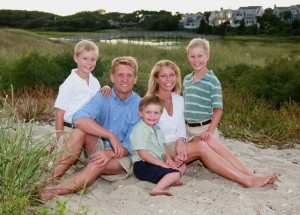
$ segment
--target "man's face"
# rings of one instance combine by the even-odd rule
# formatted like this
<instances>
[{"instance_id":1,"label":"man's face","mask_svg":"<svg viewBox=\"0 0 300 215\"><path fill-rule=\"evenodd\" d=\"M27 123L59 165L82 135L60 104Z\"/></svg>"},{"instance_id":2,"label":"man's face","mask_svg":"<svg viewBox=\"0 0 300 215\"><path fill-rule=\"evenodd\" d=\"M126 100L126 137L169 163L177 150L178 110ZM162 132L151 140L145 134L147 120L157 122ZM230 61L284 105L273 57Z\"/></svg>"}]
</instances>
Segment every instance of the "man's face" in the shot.
<instances>
[{"instance_id":1,"label":"man's face","mask_svg":"<svg viewBox=\"0 0 300 215\"><path fill-rule=\"evenodd\" d=\"M112 82L114 84L114 88L116 95L121 99L119 100L124 100L128 98L130 95L135 84L136 84L137 78L138 77L134 76L134 70L131 66L127 65L120 64L116 66L115 69L114 73L110 75L110 78Z\"/></svg>"}]
</instances>

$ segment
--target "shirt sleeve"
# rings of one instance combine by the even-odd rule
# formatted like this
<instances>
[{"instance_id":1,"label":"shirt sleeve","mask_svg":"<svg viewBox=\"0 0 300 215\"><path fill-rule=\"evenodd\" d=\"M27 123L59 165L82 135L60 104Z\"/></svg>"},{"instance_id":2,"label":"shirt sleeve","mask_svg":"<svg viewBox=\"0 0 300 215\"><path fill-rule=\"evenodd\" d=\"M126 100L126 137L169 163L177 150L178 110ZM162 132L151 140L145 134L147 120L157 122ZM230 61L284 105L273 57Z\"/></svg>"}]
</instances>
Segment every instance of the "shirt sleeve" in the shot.
<instances>
[{"instance_id":1,"label":"shirt sleeve","mask_svg":"<svg viewBox=\"0 0 300 215\"><path fill-rule=\"evenodd\" d=\"M212 102L212 107L215 108L221 108L222 110L223 106L222 91L222 90L220 81L216 78L214 85L212 88L211 98Z\"/></svg>"},{"instance_id":2,"label":"shirt sleeve","mask_svg":"<svg viewBox=\"0 0 300 215\"><path fill-rule=\"evenodd\" d=\"M143 140L147 140L145 139L147 138L142 136L145 135L145 132L142 130L140 126L135 126L137 127L134 127L130 136L131 146L132 151L136 151L140 149L145 149L145 144L143 144Z\"/></svg>"},{"instance_id":3,"label":"shirt sleeve","mask_svg":"<svg viewBox=\"0 0 300 215\"><path fill-rule=\"evenodd\" d=\"M103 107L104 102L104 98L100 92L97 92L95 96L93 96L91 100L83 107L74 114L73 117L72 124L73 122L80 118L87 117L91 118L91 119L95 120L101 111Z\"/></svg>"},{"instance_id":4,"label":"shirt sleeve","mask_svg":"<svg viewBox=\"0 0 300 215\"><path fill-rule=\"evenodd\" d=\"M71 101L72 95L72 90L69 88L63 83L59 88L59 92L55 102L54 107L57 108L61 109L65 111L67 110L69 105Z\"/></svg>"}]
</instances>

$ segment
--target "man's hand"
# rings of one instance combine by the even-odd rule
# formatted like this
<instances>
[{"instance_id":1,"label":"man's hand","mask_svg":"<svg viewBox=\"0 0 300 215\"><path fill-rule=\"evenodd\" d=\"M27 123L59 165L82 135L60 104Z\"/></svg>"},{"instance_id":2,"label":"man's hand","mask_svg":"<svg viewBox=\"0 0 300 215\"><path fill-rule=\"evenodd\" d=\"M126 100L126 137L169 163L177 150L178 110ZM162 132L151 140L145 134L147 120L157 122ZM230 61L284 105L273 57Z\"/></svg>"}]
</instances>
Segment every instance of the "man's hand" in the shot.
<instances>
[{"instance_id":1,"label":"man's hand","mask_svg":"<svg viewBox=\"0 0 300 215\"><path fill-rule=\"evenodd\" d=\"M111 144L114 150L114 157L117 159L121 159L124 155L125 150L118 138L114 135L110 138L109 139Z\"/></svg>"},{"instance_id":2,"label":"man's hand","mask_svg":"<svg viewBox=\"0 0 300 215\"><path fill-rule=\"evenodd\" d=\"M113 157L113 152L110 150L100 150L102 151L98 151L90 156L91 160L91 162L95 163L98 167L102 167L106 165Z\"/></svg>"}]
</instances>

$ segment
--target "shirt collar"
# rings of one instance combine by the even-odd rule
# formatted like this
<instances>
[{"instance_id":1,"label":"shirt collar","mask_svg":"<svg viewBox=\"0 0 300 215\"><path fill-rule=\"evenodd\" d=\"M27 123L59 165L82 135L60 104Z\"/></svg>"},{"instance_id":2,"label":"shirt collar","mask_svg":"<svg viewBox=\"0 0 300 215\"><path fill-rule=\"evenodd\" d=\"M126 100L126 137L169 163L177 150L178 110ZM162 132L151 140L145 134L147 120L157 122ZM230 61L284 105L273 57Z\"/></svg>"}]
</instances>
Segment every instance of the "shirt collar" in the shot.
<instances>
[{"instance_id":1,"label":"shirt collar","mask_svg":"<svg viewBox=\"0 0 300 215\"><path fill-rule=\"evenodd\" d=\"M83 79L76 73L77 69L72 69L71 71L73 74L75 81L79 82L80 81L86 81ZM91 72L89 75L89 81L91 77Z\"/></svg>"},{"instance_id":2,"label":"shirt collar","mask_svg":"<svg viewBox=\"0 0 300 215\"><path fill-rule=\"evenodd\" d=\"M201 79L198 80L198 81L202 79L204 79L208 81L209 79L210 81L210 73L213 71L209 70L208 71ZM187 78L190 80L192 80L192 79L194 75L195 71L194 71L190 74L189 75Z\"/></svg>"},{"instance_id":3,"label":"shirt collar","mask_svg":"<svg viewBox=\"0 0 300 215\"><path fill-rule=\"evenodd\" d=\"M133 96L133 90L130 95L126 100L122 101L120 99L115 93L114 86L112 89L112 95L111 95L113 99L119 102L130 103L131 100Z\"/></svg>"},{"instance_id":4,"label":"shirt collar","mask_svg":"<svg viewBox=\"0 0 300 215\"><path fill-rule=\"evenodd\" d=\"M146 123L145 124L144 120L141 119L142 126L149 132L153 133L154 135L154 129L157 130L159 130L159 127L156 123L153 127L153 128Z\"/></svg>"}]
</instances>

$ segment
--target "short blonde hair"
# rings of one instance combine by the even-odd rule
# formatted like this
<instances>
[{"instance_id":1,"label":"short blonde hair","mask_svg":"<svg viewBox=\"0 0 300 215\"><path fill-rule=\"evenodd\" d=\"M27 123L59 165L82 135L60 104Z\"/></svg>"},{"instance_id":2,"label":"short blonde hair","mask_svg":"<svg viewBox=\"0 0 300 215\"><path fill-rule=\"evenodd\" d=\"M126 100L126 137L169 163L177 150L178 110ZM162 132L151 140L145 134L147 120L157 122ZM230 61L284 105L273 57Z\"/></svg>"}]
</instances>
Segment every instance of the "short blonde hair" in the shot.
<instances>
[{"instance_id":1,"label":"short blonde hair","mask_svg":"<svg viewBox=\"0 0 300 215\"><path fill-rule=\"evenodd\" d=\"M187 52L187 54L189 54L189 50L196 47L199 47L206 51L208 53L210 53L210 45L208 40L199 38L196 38L192 39L188 45L186 50Z\"/></svg>"},{"instance_id":2,"label":"short blonde hair","mask_svg":"<svg viewBox=\"0 0 300 215\"><path fill-rule=\"evenodd\" d=\"M159 105L161 109L161 113L163 110L163 104L159 97L155 95L151 94L144 96L140 101L139 106L139 110L142 111L143 111L144 108L151 104L158 105Z\"/></svg>"},{"instance_id":3,"label":"short blonde hair","mask_svg":"<svg viewBox=\"0 0 300 215\"><path fill-rule=\"evenodd\" d=\"M80 41L79 41L76 45L74 49L74 54L77 56L81 54L82 52L87 51L95 51L95 52L97 56L98 59L99 51L99 50L97 46L94 42L87 40L82 40Z\"/></svg>"},{"instance_id":4,"label":"short blonde hair","mask_svg":"<svg viewBox=\"0 0 300 215\"><path fill-rule=\"evenodd\" d=\"M136 59L130 56L121 56L123 57L119 57L112 60L111 69L111 74L114 74L116 66L121 64L122 65L127 65L133 68L134 70L134 76L136 77L138 73L138 65Z\"/></svg>"},{"instance_id":5,"label":"short blonde hair","mask_svg":"<svg viewBox=\"0 0 300 215\"><path fill-rule=\"evenodd\" d=\"M158 77L158 75L162 67L168 67L174 70L175 71L176 79L177 79L176 82L175 86L172 91L173 92L177 93L175 94L180 94L181 92L181 76L179 67L173 62L169 60L160 60L160 61L156 63L156 64L153 68L150 74L150 76L148 84L148 90L146 94L157 94L159 89L159 85L157 83L155 79L159 78Z\"/></svg>"}]
</instances>

